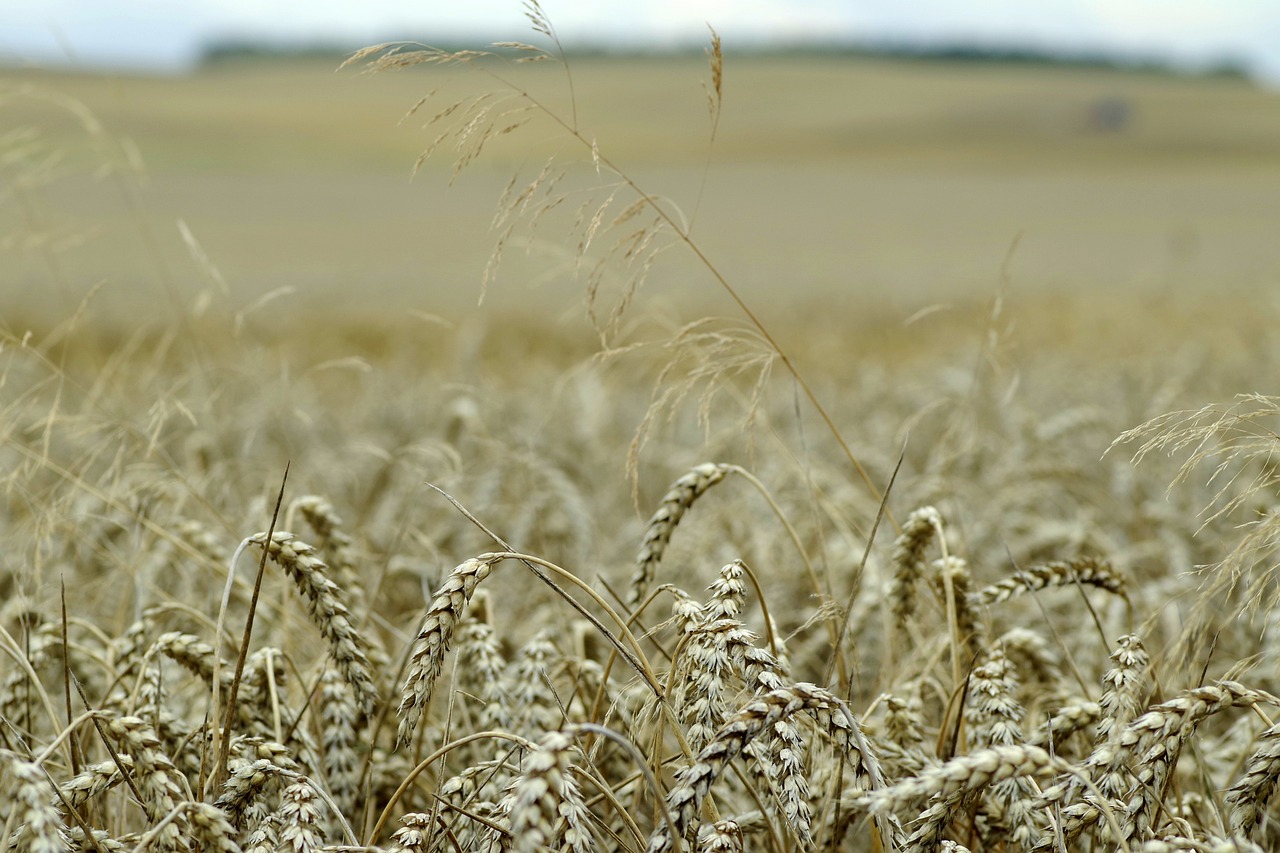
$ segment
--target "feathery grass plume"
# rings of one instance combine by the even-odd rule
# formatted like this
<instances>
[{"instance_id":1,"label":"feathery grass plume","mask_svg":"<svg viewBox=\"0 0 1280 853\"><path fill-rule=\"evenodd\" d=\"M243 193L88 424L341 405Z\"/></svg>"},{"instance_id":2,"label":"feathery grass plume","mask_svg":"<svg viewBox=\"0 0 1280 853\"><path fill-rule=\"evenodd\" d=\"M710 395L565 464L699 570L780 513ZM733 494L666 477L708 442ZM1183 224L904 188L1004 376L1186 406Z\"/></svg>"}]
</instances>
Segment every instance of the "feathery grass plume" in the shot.
<instances>
[{"instance_id":1,"label":"feathery grass plume","mask_svg":"<svg viewBox=\"0 0 1280 853\"><path fill-rule=\"evenodd\" d=\"M1126 596L1125 582L1115 571L1109 562L1093 557L1083 557L1068 561L1055 561L1018 571L1009 577L983 588L972 595L974 604L985 606L1009 600L1019 595L1055 586L1067 586L1076 583L1097 587L1122 597Z\"/></svg>"},{"instance_id":2,"label":"feathery grass plume","mask_svg":"<svg viewBox=\"0 0 1280 853\"><path fill-rule=\"evenodd\" d=\"M693 503L710 488L724 479L734 466L718 463L705 463L695 467L675 481L663 497L659 506L648 522L636 562L636 567L630 582L626 599L627 606L634 609L646 594L674 530Z\"/></svg>"},{"instance_id":3,"label":"feathery grass plume","mask_svg":"<svg viewBox=\"0 0 1280 853\"><path fill-rule=\"evenodd\" d=\"M892 612L900 629L915 612L917 585L924 574L926 566L925 552L935 535L942 535L942 521L939 513L933 506L924 506L910 513L902 526L902 531L894 543L892 551L893 578L889 593Z\"/></svg>"},{"instance_id":4,"label":"feathery grass plume","mask_svg":"<svg viewBox=\"0 0 1280 853\"><path fill-rule=\"evenodd\" d=\"M351 537L342 530L343 521L330 501L318 495L310 495L297 498L290 506L285 518L291 518L293 512L298 512L312 529L317 537L315 547L323 554L327 564L333 570L335 581L345 594L350 611L358 616L365 610L365 588L357 566Z\"/></svg>"},{"instance_id":5,"label":"feathery grass plume","mask_svg":"<svg viewBox=\"0 0 1280 853\"><path fill-rule=\"evenodd\" d=\"M877 790L883 786L883 779L878 761L853 715L838 697L812 684L800 682L765 694L758 694L721 728L712 741L695 756L692 763L680 770L667 797L667 807L673 817L675 831L683 836L696 829L700 810L713 785L731 761L742 753L745 746L778 722L802 711L807 712L848 752L858 783L863 790ZM664 853L674 845L670 830L665 824L655 829L648 846L649 853ZM896 832L896 818L889 817L886 821L877 820L881 834L886 839L896 837L889 832Z\"/></svg>"},{"instance_id":6,"label":"feathery grass plume","mask_svg":"<svg viewBox=\"0 0 1280 853\"><path fill-rule=\"evenodd\" d=\"M9 799L8 808L0 811L8 815L9 823L5 828L6 836L9 829L16 824L20 829L18 837L19 848L34 853L60 853L69 849L62 819L54 803L56 799L54 788L44 770L38 765L7 749L0 749L0 781L7 777L8 785L0 785L0 789Z\"/></svg>"},{"instance_id":7,"label":"feathery grass plume","mask_svg":"<svg viewBox=\"0 0 1280 853\"><path fill-rule=\"evenodd\" d=\"M1223 798L1224 802L1229 808L1229 825L1233 836L1245 838L1250 837L1261 820L1274 793L1280 774L1280 723L1270 727L1258 736L1258 746L1245 762L1240 778L1234 783Z\"/></svg>"},{"instance_id":8,"label":"feathery grass plume","mask_svg":"<svg viewBox=\"0 0 1280 853\"><path fill-rule=\"evenodd\" d=\"M411 812L400 818L402 826L393 832L391 838L391 843L387 849L387 853L427 853L431 836L430 830L431 816L420 812Z\"/></svg>"},{"instance_id":9,"label":"feathery grass plume","mask_svg":"<svg viewBox=\"0 0 1280 853\"><path fill-rule=\"evenodd\" d=\"M1227 556L1218 560L1201 589L1182 639L1184 645L1193 642L1196 632L1219 625L1228 599L1232 613L1274 610L1280 602L1273 556L1280 547L1280 515L1273 508L1275 485L1280 479L1273 462L1277 444L1276 416L1280 414L1280 397L1251 393L1237 395L1232 404L1211 404L1196 410L1180 410L1161 415L1121 434L1110 447L1141 442L1132 459L1135 465L1154 452L1170 456L1185 454L1185 459L1169 487L1188 480L1197 469L1208 465L1211 470L1204 485L1217 488L1200 512L1201 530L1220 521L1236 520L1255 503L1262 504L1243 527L1246 532Z\"/></svg>"},{"instance_id":10,"label":"feathery grass plume","mask_svg":"<svg viewBox=\"0 0 1280 853\"><path fill-rule=\"evenodd\" d=\"M322 846L324 840L320 831L321 806L319 797L310 780L305 777L299 777L281 793L279 843L292 853L311 853Z\"/></svg>"},{"instance_id":11,"label":"feathery grass plume","mask_svg":"<svg viewBox=\"0 0 1280 853\"><path fill-rule=\"evenodd\" d=\"M246 541L266 548L268 555L291 578L306 601L312 619L329 645L330 653L336 666L351 687L361 712L368 715L376 705L378 698L367 653L367 641L351 622L351 616L338 586L325 575L327 565L315 555L315 549L289 532L275 531L269 544L265 532L251 537Z\"/></svg>"},{"instance_id":12,"label":"feathery grass plume","mask_svg":"<svg viewBox=\"0 0 1280 853\"><path fill-rule=\"evenodd\" d=\"M513 801L509 814L513 853L533 853L551 847L576 853L585 853L593 847L588 824L590 817L572 773L572 760L575 750L574 737L567 731L552 731L543 736L525 758L520 775L512 788Z\"/></svg>"},{"instance_id":13,"label":"feathery grass plume","mask_svg":"<svg viewBox=\"0 0 1280 853\"><path fill-rule=\"evenodd\" d=\"M455 568L437 591L415 639L397 713L400 718L396 744L403 747L411 741L419 719L431 697L433 685L441 670L454 631L479 583L488 577L494 565L501 559L497 554L487 553L466 561Z\"/></svg>"}]
</instances>

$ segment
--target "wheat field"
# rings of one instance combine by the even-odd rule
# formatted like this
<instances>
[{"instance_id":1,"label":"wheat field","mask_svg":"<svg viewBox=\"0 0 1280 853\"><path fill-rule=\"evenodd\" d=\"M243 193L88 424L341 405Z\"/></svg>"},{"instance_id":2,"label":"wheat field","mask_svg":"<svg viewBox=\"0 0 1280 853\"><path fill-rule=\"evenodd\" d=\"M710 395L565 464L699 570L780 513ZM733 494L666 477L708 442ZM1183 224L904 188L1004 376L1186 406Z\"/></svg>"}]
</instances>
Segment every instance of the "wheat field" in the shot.
<instances>
[{"instance_id":1,"label":"wheat field","mask_svg":"<svg viewBox=\"0 0 1280 853\"><path fill-rule=\"evenodd\" d=\"M515 58L535 59L572 81L551 22L530 5L537 45L506 44L503 58L384 44L353 55L350 68L448 67L472 88L404 104L439 142L423 168L465 172L530 129L571 152L510 169L497 203L486 287L531 231L563 243L581 297L564 307L485 308L463 317L354 310L271 292L240 301L192 234L187 246L203 275L131 320L75 294L73 311L15 307L0 325L4 550L0 557L0 850L773 851L1263 851L1280 845L1273 795L1280 766L1274 451L1280 399L1266 395L1280 340L1268 292L1019 290L997 269L994 289L910 310L892 301L848 314L822 299L760 301L711 258L688 214L580 128L573 100L546 104L510 80ZM672 268L694 271L724 311L688 317L645 290ZM699 106L715 129L730 68L713 39ZM10 169L35 168L10 139Z\"/></svg>"}]
</instances>

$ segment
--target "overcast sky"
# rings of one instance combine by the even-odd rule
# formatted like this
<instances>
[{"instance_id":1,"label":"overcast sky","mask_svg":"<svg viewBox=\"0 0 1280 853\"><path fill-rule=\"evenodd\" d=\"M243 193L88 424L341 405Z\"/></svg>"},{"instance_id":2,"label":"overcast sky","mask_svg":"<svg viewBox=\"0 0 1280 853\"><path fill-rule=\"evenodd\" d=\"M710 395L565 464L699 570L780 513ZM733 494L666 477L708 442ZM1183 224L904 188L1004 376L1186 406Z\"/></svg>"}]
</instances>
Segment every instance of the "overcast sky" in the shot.
<instances>
[{"instance_id":1,"label":"overcast sky","mask_svg":"<svg viewBox=\"0 0 1280 853\"><path fill-rule=\"evenodd\" d=\"M1280 85L1280 0L681 0L546 0L543 7L566 41L690 42L704 40L708 22L723 34L727 45L776 37L877 41L950 42L1112 51L1159 58L1193 67L1229 58L1243 61L1256 73ZM404 36L447 41L466 35L482 41L530 39L521 0L318 0L275 2L260 0L1 0L0 5L0 55L9 60L54 64L71 56L81 64L177 69L190 65L208 38L237 37L306 41L338 41L355 45Z\"/></svg>"}]
</instances>

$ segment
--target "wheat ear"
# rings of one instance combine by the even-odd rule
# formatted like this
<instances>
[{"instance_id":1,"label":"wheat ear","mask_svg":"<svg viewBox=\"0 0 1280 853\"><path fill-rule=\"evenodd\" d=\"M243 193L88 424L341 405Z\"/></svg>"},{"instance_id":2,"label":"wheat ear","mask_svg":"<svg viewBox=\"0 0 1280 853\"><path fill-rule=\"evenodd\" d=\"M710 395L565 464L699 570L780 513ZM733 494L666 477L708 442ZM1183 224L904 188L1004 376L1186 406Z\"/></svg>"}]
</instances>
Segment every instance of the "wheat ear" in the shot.
<instances>
[{"instance_id":1,"label":"wheat ear","mask_svg":"<svg viewBox=\"0 0 1280 853\"><path fill-rule=\"evenodd\" d=\"M571 771L575 739L566 731L552 731L543 736L525 759L521 774L513 785L510 824L513 853L536 853L549 847L574 853L585 853L593 846L588 826L589 815Z\"/></svg>"},{"instance_id":2,"label":"wheat ear","mask_svg":"<svg viewBox=\"0 0 1280 853\"><path fill-rule=\"evenodd\" d=\"M326 576L327 565L315 555L315 549L289 532L276 531L268 544L265 534L258 534L247 540L267 549L268 554L294 582L306 601L312 619L329 645L331 655L337 668L351 687L360 710L366 714L371 713L378 700L377 690L371 675L371 667L367 654L367 642L355 628L339 587Z\"/></svg>"},{"instance_id":3,"label":"wheat ear","mask_svg":"<svg viewBox=\"0 0 1280 853\"><path fill-rule=\"evenodd\" d=\"M8 812L12 817L21 821L20 848L33 853L61 853L69 848L64 833L62 819L53 803L56 799L53 787L44 770L38 765L9 750L0 749L0 773L7 774L12 781L4 790L10 799Z\"/></svg>"},{"instance_id":4,"label":"wheat ear","mask_svg":"<svg viewBox=\"0 0 1280 853\"><path fill-rule=\"evenodd\" d=\"M493 567L502 557L497 554L487 553L466 561L455 568L437 591L415 639L398 710L400 720L397 738L398 745L403 746L410 742L422 713L430 699L433 686L439 674L454 631L479 583L489 575Z\"/></svg>"},{"instance_id":5,"label":"wheat ear","mask_svg":"<svg viewBox=\"0 0 1280 853\"><path fill-rule=\"evenodd\" d=\"M673 787L667 797L667 807L673 817L675 831L683 836L692 830L703 803L715 781L748 744L765 730L801 711L811 713L820 725L828 730L836 742L851 753L855 773L864 790L875 790L884 786L879 764L856 720L841 700L829 692L812 684L797 683L755 697L722 727L711 742L696 755L692 763L678 773ZM648 846L649 853L664 853L672 848L674 839L665 825L654 831ZM881 823L881 833L888 840L890 831L896 831L896 819L890 817L888 825Z\"/></svg>"},{"instance_id":6,"label":"wheat ear","mask_svg":"<svg viewBox=\"0 0 1280 853\"><path fill-rule=\"evenodd\" d=\"M719 463L705 463L695 467L675 481L663 497L659 506L648 522L636 561L636 567L629 586L626 601L628 607L634 609L643 598L653 580L658 565L676 527L686 512L699 497L733 470L733 466Z\"/></svg>"},{"instance_id":7,"label":"wheat ear","mask_svg":"<svg viewBox=\"0 0 1280 853\"><path fill-rule=\"evenodd\" d=\"M1224 797L1224 803L1230 807L1229 824L1234 835L1248 837L1260 821L1267 805L1274 793L1280 772L1280 723L1270 727L1258 737L1260 745L1245 763L1240 779L1233 785Z\"/></svg>"},{"instance_id":8,"label":"wheat ear","mask_svg":"<svg viewBox=\"0 0 1280 853\"><path fill-rule=\"evenodd\" d=\"M972 600L979 605L990 605L1008 600L1020 595L1055 586L1064 586L1076 583L1093 586L1123 597L1126 593L1124 580L1115 571L1109 562L1093 557L1084 557L1069 561L1057 561L1035 566L1019 571L1007 578L973 593Z\"/></svg>"}]
</instances>

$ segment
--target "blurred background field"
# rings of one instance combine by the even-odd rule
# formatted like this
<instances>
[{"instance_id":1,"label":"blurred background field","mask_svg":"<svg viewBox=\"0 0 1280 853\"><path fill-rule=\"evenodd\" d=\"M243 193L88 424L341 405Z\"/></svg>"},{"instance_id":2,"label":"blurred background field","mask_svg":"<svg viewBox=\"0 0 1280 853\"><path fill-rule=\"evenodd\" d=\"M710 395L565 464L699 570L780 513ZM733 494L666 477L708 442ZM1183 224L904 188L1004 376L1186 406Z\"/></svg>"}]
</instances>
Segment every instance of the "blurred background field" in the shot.
<instances>
[{"instance_id":1,"label":"blurred background field","mask_svg":"<svg viewBox=\"0 0 1280 853\"><path fill-rule=\"evenodd\" d=\"M733 54L726 62L723 117L713 146L706 101L707 65L702 55L578 57L570 61L580 128L642 185L695 217L694 237L734 285L780 323L837 310L850 326L900 323L924 308L987 300L1004 284L1015 302L1056 306L1080 300L1107 316L1109 304L1195 314L1207 304L1244 317L1272 303L1280 262L1280 94L1242 79L1107 69L811 55ZM410 178L414 161L437 134L425 121L454 100L493 84L485 75L435 67L369 75L327 59L241 59L207 63L189 74L148 76L9 68L0 74L8 192L0 213L6 281L0 299L3 316L66 316L93 287L96 316L126 318L190 303L215 266L227 290L218 303L233 312L282 287L289 310L330 309L375 321L416 311L453 320L475 314L479 284L495 238L489 227L500 195L515 173L535 173L549 157L583 160L547 122L490 142L483 157L450 183L448 152ZM505 260L484 311L577 317L582 291L564 234L548 226ZM644 295L676 317L732 311L710 279L677 248L661 257ZM567 116L571 107L563 68L548 64L507 66L502 73ZM194 260L179 220L202 248L208 262ZM409 107L436 88L440 93L407 120Z\"/></svg>"}]
</instances>

